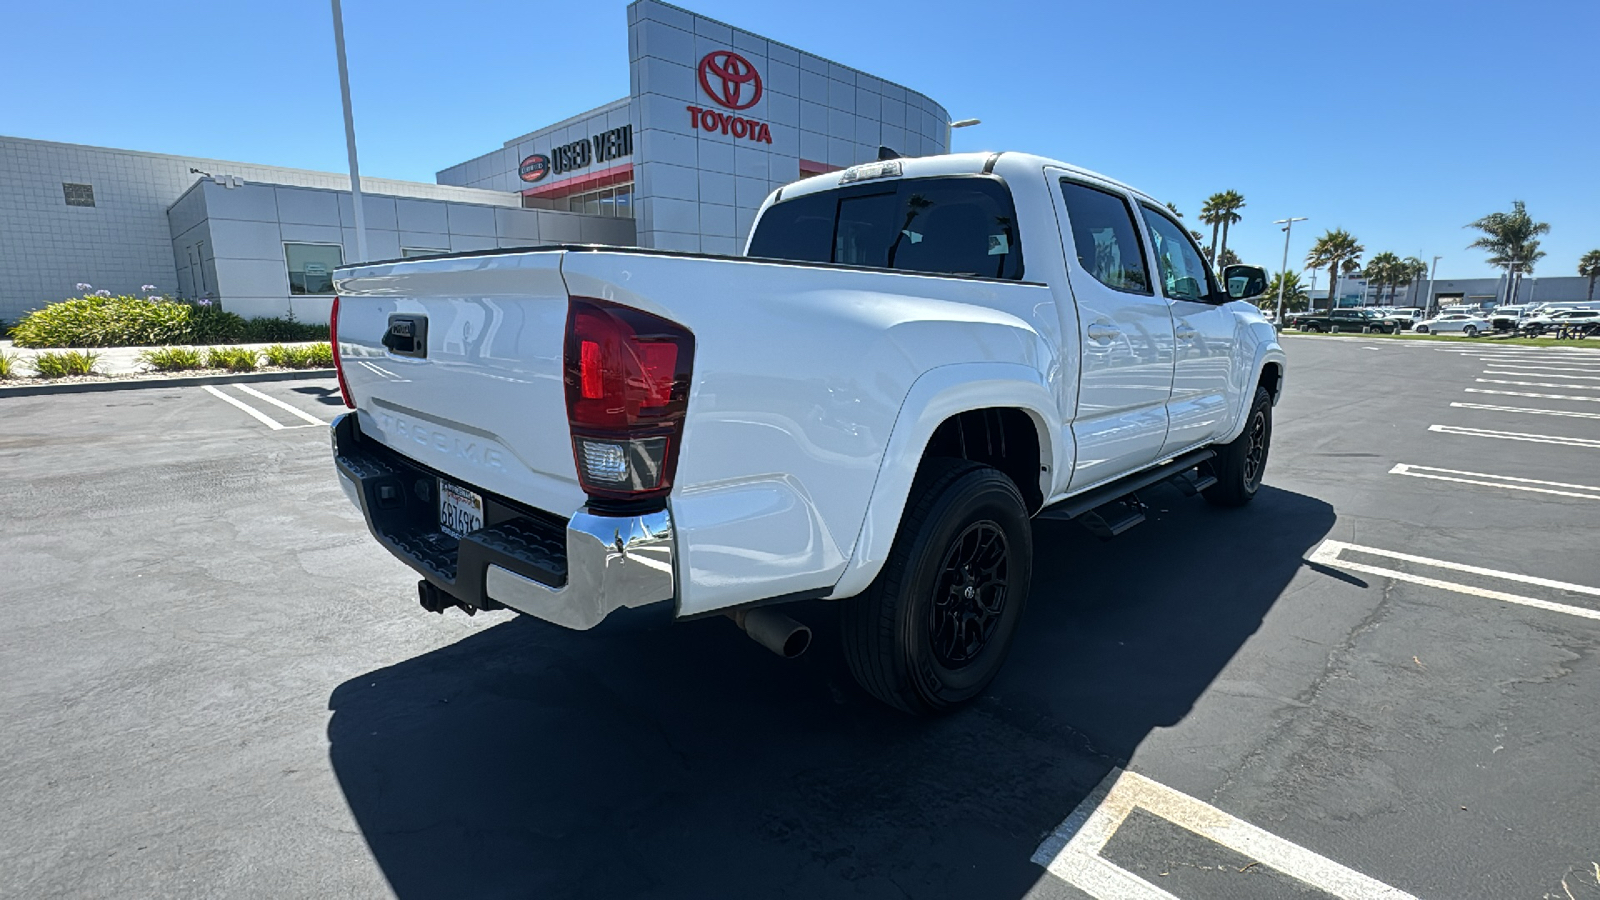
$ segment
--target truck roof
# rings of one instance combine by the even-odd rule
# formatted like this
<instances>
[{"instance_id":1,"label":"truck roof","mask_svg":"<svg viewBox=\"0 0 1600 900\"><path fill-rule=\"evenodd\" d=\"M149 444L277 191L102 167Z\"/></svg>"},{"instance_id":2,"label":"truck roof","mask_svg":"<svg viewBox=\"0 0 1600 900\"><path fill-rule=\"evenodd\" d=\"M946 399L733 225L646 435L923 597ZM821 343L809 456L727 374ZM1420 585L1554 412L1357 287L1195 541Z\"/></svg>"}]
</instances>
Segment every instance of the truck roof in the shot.
<instances>
[{"instance_id":1,"label":"truck roof","mask_svg":"<svg viewBox=\"0 0 1600 900\"><path fill-rule=\"evenodd\" d=\"M902 178L916 178L993 173L1005 178L1019 178L1039 171L1048 166L1056 167L1121 188L1157 205L1162 205L1161 201L1120 181L1076 165L1037 155L1012 151L984 151L978 152L902 158L897 160L902 166ZM814 176L782 187L776 199L782 200L839 187L841 170Z\"/></svg>"}]
</instances>

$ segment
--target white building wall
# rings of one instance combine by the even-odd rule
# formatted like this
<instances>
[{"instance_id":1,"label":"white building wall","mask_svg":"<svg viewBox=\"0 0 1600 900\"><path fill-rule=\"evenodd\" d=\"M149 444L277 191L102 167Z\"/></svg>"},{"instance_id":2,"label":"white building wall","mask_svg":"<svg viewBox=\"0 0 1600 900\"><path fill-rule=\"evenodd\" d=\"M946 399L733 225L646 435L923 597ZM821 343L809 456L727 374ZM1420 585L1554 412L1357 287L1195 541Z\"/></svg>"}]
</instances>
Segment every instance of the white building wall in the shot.
<instances>
[{"instance_id":1,"label":"white building wall","mask_svg":"<svg viewBox=\"0 0 1600 900\"><path fill-rule=\"evenodd\" d=\"M628 7L632 125L635 144L635 204L639 243L646 247L730 254L739 252L759 205L771 191L800 177L801 159L837 168L876 159L881 145L908 157L948 152L948 111L923 94L657 0L638 0ZM755 105L737 112L716 105L698 81L699 61L715 50L733 50L750 62L761 76L763 92ZM773 141L769 144L708 131L691 124L690 105L766 123Z\"/></svg>"},{"instance_id":2,"label":"white building wall","mask_svg":"<svg viewBox=\"0 0 1600 900\"><path fill-rule=\"evenodd\" d=\"M84 281L116 293L136 293L142 284L155 284L164 294L180 291L167 210L200 176L188 171L193 167L216 176L234 175L247 181L348 191L348 175L0 136L0 317L12 321L24 312L75 295L74 284ZM519 197L454 187L363 177L363 185L368 192L509 207L520 206ZM63 182L93 185L95 207L66 206Z\"/></svg>"},{"instance_id":3,"label":"white building wall","mask_svg":"<svg viewBox=\"0 0 1600 900\"><path fill-rule=\"evenodd\" d=\"M224 309L248 317L292 315L302 321L326 321L331 305L332 295L291 295L284 243L339 244L346 262L356 260L354 206L349 192L287 185L249 184L231 188L205 179L186 192L166 214L170 224L169 260L175 267L179 289L189 296L207 294L220 300ZM400 258L404 249L458 252L569 242L632 245L635 239L634 221L494 205L451 202L367 193L362 197L370 260Z\"/></svg>"}]
</instances>

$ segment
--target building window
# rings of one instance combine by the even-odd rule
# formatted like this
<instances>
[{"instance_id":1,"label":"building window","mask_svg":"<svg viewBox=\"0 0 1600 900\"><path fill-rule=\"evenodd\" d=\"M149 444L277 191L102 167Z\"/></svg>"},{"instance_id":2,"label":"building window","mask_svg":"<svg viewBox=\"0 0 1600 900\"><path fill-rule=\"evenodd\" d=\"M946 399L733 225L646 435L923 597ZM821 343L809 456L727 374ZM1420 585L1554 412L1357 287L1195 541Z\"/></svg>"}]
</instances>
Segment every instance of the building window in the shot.
<instances>
[{"instance_id":1,"label":"building window","mask_svg":"<svg viewBox=\"0 0 1600 900\"><path fill-rule=\"evenodd\" d=\"M629 218L634 218L632 199L633 183L629 182L597 190L572 194L560 197L535 197L523 195L523 208L573 212L599 216Z\"/></svg>"},{"instance_id":2,"label":"building window","mask_svg":"<svg viewBox=\"0 0 1600 900\"><path fill-rule=\"evenodd\" d=\"M64 198L67 206L96 207L92 184L63 183Z\"/></svg>"},{"instance_id":3,"label":"building window","mask_svg":"<svg viewBox=\"0 0 1600 900\"><path fill-rule=\"evenodd\" d=\"M449 251L445 249L413 248L401 248L402 258L415 258L435 256L448 253Z\"/></svg>"},{"instance_id":4,"label":"building window","mask_svg":"<svg viewBox=\"0 0 1600 900\"><path fill-rule=\"evenodd\" d=\"M342 246L335 244L284 243L291 294L302 295L333 294L332 272L342 264Z\"/></svg>"}]
</instances>

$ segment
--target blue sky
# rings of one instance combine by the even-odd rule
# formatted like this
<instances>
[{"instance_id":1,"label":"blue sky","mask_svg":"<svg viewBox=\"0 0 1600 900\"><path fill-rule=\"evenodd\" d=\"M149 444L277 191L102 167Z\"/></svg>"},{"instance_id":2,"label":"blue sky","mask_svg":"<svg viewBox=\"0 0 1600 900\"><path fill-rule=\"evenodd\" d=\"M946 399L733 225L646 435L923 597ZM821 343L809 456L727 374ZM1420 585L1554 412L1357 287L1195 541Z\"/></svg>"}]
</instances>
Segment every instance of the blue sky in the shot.
<instances>
[{"instance_id":1,"label":"blue sky","mask_svg":"<svg viewBox=\"0 0 1600 900\"><path fill-rule=\"evenodd\" d=\"M1463 224L1521 198L1552 230L1536 275L1572 275L1581 252L1600 247L1600 3L1590 1L1235 3L946 2L882 4L812 0L802 4L692 0L691 9L927 92L958 117L981 117L983 125L956 132L956 150L1023 149L1086 165L1176 203L1192 222L1205 195L1238 189L1249 202L1230 242L1246 260L1278 268L1283 236L1271 220L1298 214L1290 267L1324 228L1346 227L1372 252L1442 257L1440 277L1492 275ZM0 134L335 171L346 166L328 3L323 0L233 3L63 1L14 5L7 10L8 51L0 60ZM566 3L345 0L345 20L363 173L432 182L434 171L497 147L505 140L628 93L625 4L619 0Z\"/></svg>"}]
</instances>

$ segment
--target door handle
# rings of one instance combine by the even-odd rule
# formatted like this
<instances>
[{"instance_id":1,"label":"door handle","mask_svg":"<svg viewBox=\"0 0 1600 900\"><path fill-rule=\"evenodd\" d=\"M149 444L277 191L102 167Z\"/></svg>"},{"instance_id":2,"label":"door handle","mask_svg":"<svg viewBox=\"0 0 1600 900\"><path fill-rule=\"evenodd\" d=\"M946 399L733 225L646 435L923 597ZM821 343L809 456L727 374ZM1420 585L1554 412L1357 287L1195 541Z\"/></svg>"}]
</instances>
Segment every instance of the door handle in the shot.
<instances>
[{"instance_id":1,"label":"door handle","mask_svg":"<svg viewBox=\"0 0 1600 900\"><path fill-rule=\"evenodd\" d=\"M1198 337L1199 332L1194 328L1184 325L1180 325L1175 330L1176 337L1181 340L1192 340Z\"/></svg>"},{"instance_id":2,"label":"door handle","mask_svg":"<svg viewBox=\"0 0 1600 900\"><path fill-rule=\"evenodd\" d=\"M1120 330L1113 326L1108 324L1096 322L1088 326L1086 330L1088 336L1091 340L1099 342L1109 342L1121 334Z\"/></svg>"}]
</instances>

